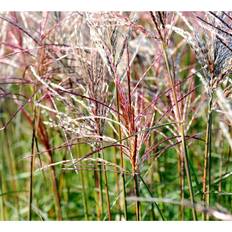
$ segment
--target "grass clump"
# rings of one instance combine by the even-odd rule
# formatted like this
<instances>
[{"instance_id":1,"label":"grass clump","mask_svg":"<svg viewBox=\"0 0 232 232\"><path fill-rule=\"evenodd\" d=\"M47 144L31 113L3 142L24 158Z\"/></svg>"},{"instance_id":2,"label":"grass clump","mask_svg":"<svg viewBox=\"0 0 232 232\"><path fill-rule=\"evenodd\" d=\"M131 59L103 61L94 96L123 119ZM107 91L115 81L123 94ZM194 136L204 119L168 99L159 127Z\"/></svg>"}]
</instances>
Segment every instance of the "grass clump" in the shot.
<instances>
[{"instance_id":1,"label":"grass clump","mask_svg":"<svg viewBox=\"0 0 232 232\"><path fill-rule=\"evenodd\" d=\"M84 12L3 12L0 16L0 57L2 68L0 72L0 140L1 144L0 189L0 220L7 220L201 220L231 220L231 172L231 150L232 146L231 129L232 116L231 99L232 19L231 12L100 12L96 13Z\"/></svg>"}]
</instances>

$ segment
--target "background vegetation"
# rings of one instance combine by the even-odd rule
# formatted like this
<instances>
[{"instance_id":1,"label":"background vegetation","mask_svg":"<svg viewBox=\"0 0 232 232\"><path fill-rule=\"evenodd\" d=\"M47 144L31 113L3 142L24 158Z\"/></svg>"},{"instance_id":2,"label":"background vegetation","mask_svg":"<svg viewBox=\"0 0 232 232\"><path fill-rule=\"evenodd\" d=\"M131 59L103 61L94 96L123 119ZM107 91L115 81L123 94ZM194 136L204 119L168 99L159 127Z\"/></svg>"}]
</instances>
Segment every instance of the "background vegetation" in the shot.
<instances>
[{"instance_id":1,"label":"background vegetation","mask_svg":"<svg viewBox=\"0 0 232 232\"><path fill-rule=\"evenodd\" d=\"M2 12L0 16L0 156L0 220L232 220L232 214L232 164L231 157L232 139L231 135L232 115L231 95L232 33L232 16L230 12L100 12L96 13L82 12Z\"/></svg>"}]
</instances>

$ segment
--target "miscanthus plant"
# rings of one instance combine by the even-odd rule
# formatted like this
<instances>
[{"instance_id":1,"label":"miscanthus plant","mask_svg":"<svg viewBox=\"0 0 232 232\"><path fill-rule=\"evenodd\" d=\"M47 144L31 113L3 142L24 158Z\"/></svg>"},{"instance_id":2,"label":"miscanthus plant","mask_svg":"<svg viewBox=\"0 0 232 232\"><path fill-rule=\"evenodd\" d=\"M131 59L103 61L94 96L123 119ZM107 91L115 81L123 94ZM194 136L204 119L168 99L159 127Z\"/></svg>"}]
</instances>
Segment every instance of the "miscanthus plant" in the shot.
<instances>
[{"instance_id":1,"label":"miscanthus plant","mask_svg":"<svg viewBox=\"0 0 232 232\"><path fill-rule=\"evenodd\" d=\"M232 18L230 12L102 12L95 13L84 12L3 12L0 16L1 29L0 38L0 62L2 67L0 78L1 157L0 176L0 220L196 220L200 219L209 220L231 220L231 150L232 146L231 129L232 114L231 107L231 22Z\"/></svg>"},{"instance_id":2,"label":"miscanthus plant","mask_svg":"<svg viewBox=\"0 0 232 232\"><path fill-rule=\"evenodd\" d=\"M215 90L224 83L228 86L228 80L231 73L231 51L231 36L230 32L231 28L230 24L231 22L231 17L229 13L223 12L206 12L208 13L196 17L199 21L199 25L206 29L207 33L199 33L191 26L189 25L190 33L178 28L174 28L175 31L186 39L189 44L191 45L202 68L202 74L201 78L208 96L207 123L205 142L204 169L203 180L203 200L206 206L210 204L211 180L211 172L212 140L212 132L214 97ZM204 219L208 218L206 211L203 215Z\"/></svg>"}]
</instances>

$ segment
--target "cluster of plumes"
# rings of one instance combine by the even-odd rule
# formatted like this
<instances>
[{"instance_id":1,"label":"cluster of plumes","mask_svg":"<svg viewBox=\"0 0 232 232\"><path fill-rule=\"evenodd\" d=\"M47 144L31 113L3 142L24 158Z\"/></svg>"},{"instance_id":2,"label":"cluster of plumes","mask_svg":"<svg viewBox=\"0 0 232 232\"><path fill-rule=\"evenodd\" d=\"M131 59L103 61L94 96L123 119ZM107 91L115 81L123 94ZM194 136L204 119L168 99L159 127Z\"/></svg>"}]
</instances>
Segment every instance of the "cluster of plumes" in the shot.
<instances>
[{"instance_id":1,"label":"cluster of plumes","mask_svg":"<svg viewBox=\"0 0 232 232\"><path fill-rule=\"evenodd\" d=\"M231 73L232 57L232 28L229 24L232 22L232 18L230 17L229 13L223 12L208 12L205 18L198 17L198 18L206 28L210 32L204 34L206 37L204 42L203 36L199 37L196 33L196 39L198 43L200 50L197 51L198 61L203 65L207 72L207 78L212 79L216 78L220 79L227 75Z\"/></svg>"},{"instance_id":2,"label":"cluster of plumes","mask_svg":"<svg viewBox=\"0 0 232 232\"><path fill-rule=\"evenodd\" d=\"M134 167L138 162L138 154L140 149L149 139L150 132L142 130L153 126L154 120L153 113L158 89L164 83L158 79L166 73L165 65L161 65L163 60L160 47L162 40L172 51L172 30L183 36L192 47L203 70L205 78L209 84L215 80L220 80L231 72L232 38L231 40L230 14L225 12L200 14L194 16L198 23L207 28L207 32L201 33L191 26L187 25L191 32L177 27L178 23L178 14L171 12L167 13L163 12L129 13L120 13L116 12L82 13L75 12L61 13L56 12L52 13L35 14L33 23L24 26L24 18L34 15L29 13L21 13L17 18L16 23L28 31L37 27L41 31L33 33L24 40L20 48L29 50L23 54L30 61L37 73L47 84L43 89L40 105L43 108L51 111L50 118L46 124L64 129L70 138L81 137L96 138L95 142L99 142L99 137L106 135L106 123L114 121L110 126L114 128L114 133L118 134L116 124L118 112L120 115L120 123L124 137L131 136L131 138L121 142L128 148L123 152L133 158ZM154 84L144 80L149 76L149 70L153 71L155 77L151 77ZM119 100L119 113L118 111L115 96L115 88L117 88ZM60 113L53 109L54 101L59 107ZM146 21L146 27L139 21L143 16ZM128 94L128 74L131 80L129 84L131 89ZM34 75L27 75L33 82ZM29 49L28 43L34 49ZM8 19L9 15L3 16ZM8 25L5 20L4 26ZM96 144L91 141L90 145ZM10 26L15 28L15 24ZM182 95L178 95L179 100ZM151 98L155 101L150 102Z\"/></svg>"},{"instance_id":3,"label":"cluster of plumes","mask_svg":"<svg viewBox=\"0 0 232 232\"><path fill-rule=\"evenodd\" d=\"M70 36L68 36L66 28L59 28L64 35L59 38L58 44L64 44L59 51L63 52L60 57L64 56L63 63L66 62L60 74L61 81L60 84L64 89L64 93L66 98L66 106L65 113L72 117L68 124L65 118L61 119L62 122L66 122L66 131L70 136L70 129L72 129L74 138L77 136L81 136L86 138L86 142L95 147L96 143L90 138L94 136L97 143L101 140L104 133L105 123L105 119L109 110L110 100L109 95L111 94L108 90L108 86L110 82L107 67L97 49L92 36L90 28L86 20L85 14L74 13L69 15L70 18L73 18L77 25L73 25L72 21L69 26ZM68 74L64 79L64 73ZM79 29L75 26L79 25ZM80 119L77 122L76 118ZM73 32L70 31L72 27Z\"/></svg>"},{"instance_id":4,"label":"cluster of plumes","mask_svg":"<svg viewBox=\"0 0 232 232\"><path fill-rule=\"evenodd\" d=\"M172 29L184 38L185 38L187 42L193 49L196 55L197 60L200 64L204 75L205 80L207 81L208 85L213 86L217 85L225 76L231 73L232 55L232 27L230 26L232 19L231 14L226 12L204 12L206 13L193 14L192 26L183 16L185 22L190 30L190 32L174 26L173 25Z\"/></svg>"},{"instance_id":5,"label":"cluster of plumes","mask_svg":"<svg viewBox=\"0 0 232 232\"><path fill-rule=\"evenodd\" d=\"M100 55L93 43L89 31L90 31L83 14L75 12L59 13L61 12L46 12L40 13L20 12L18 13L5 13L1 14L1 20L2 30L6 30L7 33L1 33L6 36L1 38L2 44L0 49L1 63L5 63L6 67L2 73L7 76L11 76L12 81L15 74L15 70L22 70L22 75L29 83L33 83L40 88L39 93L41 97L35 102L36 106L41 107L44 118L46 124L56 128L62 128L69 135L88 137L94 136L97 132L96 123L101 130L98 134L102 134L104 129L104 119L101 119L106 116L108 101L108 73ZM62 109L59 113L55 106L61 107ZM30 72L30 65L34 71L34 73ZM26 23L28 18L31 18L30 23Z\"/></svg>"},{"instance_id":6,"label":"cluster of plumes","mask_svg":"<svg viewBox=\"0 0 232 232\"><path fill-rule=\"evenodd\" d=\"M86 54L89 58L86 59L90 62L82 62L82 67L84 67L85 73L83 73L83 83L86 90L86 95L90 98L89 103L91 115L94 117L91 123L95 131L98 135L102 135L104 131L104 127L105 121L104 117L106 117L109 110L106 106L110 105L109 104L109 90L108 92L109 74L107 68L104 64L98 52L93 50Z\"/></svg>"},{"instance_id":7,"label":"cluster of plumes","mask_svg":"<svg viewBox=\"0 0 232 232\"><path fill-rule=\"evenodd\" d=\"M162 12L156 11L158 12L150 12L153 23L154 23L157 34L157 38L160 40L165 42L166 43L168 42L167 37L167 30L165 30L167 22L167 16L168 16L167 12Z\"/></svg>"}]
</instances>

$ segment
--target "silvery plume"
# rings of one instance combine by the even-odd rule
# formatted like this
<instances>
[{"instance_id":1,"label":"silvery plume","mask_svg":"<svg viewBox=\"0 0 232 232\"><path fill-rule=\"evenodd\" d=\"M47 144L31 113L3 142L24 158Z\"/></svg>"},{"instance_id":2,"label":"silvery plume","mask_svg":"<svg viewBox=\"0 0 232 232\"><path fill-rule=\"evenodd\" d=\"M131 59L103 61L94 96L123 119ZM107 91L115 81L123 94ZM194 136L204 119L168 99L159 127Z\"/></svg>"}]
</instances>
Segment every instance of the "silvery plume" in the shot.
<instances>
[{"instance_id":1,"label":"silvery plume","mask_svg":"<svg viewBox=\"0 0 232 232\"><path fill-rule=\"evenodd\" d=\"M208 12L201 16L195 16L198 24L195 23L191 25L181 13L180 15L181 17L187 25L191 32L187 31L175 26L170 26L170 28L184 38L194 51L196 55L198 61L201 66L203 72L204 78L209 85L213 85L223 79L227 75L231 73L232 55L232 28L229 24L232 22L232 18L229 13L223 12ZM204 30L199 32L199 24Z\"/></svg>"}]
</instances>

